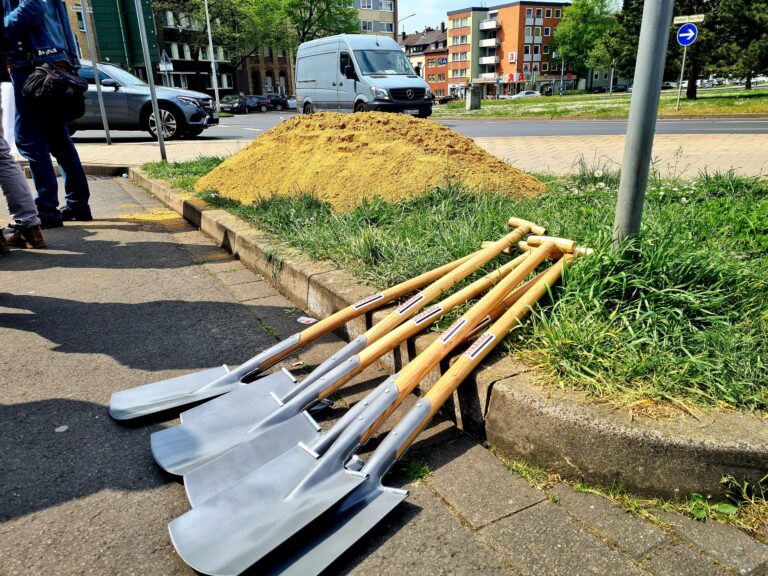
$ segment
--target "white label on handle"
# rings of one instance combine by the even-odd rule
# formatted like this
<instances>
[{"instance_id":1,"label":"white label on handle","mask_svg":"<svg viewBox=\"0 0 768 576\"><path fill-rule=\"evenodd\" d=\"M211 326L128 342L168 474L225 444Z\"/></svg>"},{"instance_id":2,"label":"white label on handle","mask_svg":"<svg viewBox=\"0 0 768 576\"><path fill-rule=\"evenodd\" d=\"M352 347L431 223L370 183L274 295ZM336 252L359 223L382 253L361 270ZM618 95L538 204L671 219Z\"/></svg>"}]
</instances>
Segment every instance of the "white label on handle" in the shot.
<instances>
[{"instance_id":1,"label":"white label on handle","mask_svg":"<svg viewBox=\"0 0 768 576\"><path fill-rule=\"evenodd\" d=\"M364 299L356 303L352 307L353 309L358 310L371 304L381 299L385 296L381 293L379 293Z\"/></svg>"},{"instance_id":2,"label":"white label on handle","mask_svg":"<svg viewBox=\"0 0 768 576\"><path fill-rule=\"evenodd\" d=\"M462 318L458 320L445 331L440 339L441 342L445 344L449 343L456 335L467 323L466 319Z\"/></svg>"},{"instance_id":3,"label":"white label on handle","mask_svg":"<svg viewBox=\"0 0 768 576\"><path fill-rule=\"evenodd\" d=\"M424 296L421 292L412 297L407 301L400 306L396 311L399 315L403 315L423 300L424 300Z\"/></svg>"},{"instance_id":4,"label":"white label on handle","mask_svg":"<svg viewBox=\"0 0 768 576\"><path fill-rule=\"evenodd\" d=\"M462 354L471 360L473 360L479 356L495 339L495 335L491 332L486 332L481 336Z\"/></svg>"},{"instance_id":5,"label":"white label on handle","mask_svg":"<svg viewBox=\"0 0 768 576\"><path fill-rule=\"evenodd\" d=\"M311 325L316 323L317 321L316 319L309 317L303 316L298 318L297 317L297 322L306 325Z\"/></svg>"},{"instance_id":6,"label":"white label on handle","mask_svg":"<svg viewBox=\"0 0 768 576\"><path fill-rule=\"evenodd\" d=\"M444 309L439 305L435 305L415 316L412 320L416 326L420 325L430 319L442 313Z\"/></svg>"}]
</instances>

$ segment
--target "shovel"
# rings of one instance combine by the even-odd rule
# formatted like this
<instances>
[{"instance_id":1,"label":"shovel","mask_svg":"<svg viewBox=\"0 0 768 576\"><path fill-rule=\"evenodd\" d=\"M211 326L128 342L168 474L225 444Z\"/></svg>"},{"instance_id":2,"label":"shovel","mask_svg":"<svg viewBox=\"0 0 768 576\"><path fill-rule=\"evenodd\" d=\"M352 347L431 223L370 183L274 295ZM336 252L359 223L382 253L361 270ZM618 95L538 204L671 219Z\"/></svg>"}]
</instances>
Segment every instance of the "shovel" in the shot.
<instances>
[{"instance_id":1,"label":"shovel","mask_svg":"<svg viewBox=\"0 0 768 576\"><path fill-rule=\"evenodd\" d=\"M182 414L182 424L151 434L151 450L159 465L169 472L176 474L186 474L221 454L287 421L296 422L291 428L271 435L275 442L282 442L281 448L295 445L295 427L318 427L306 410L325 398L338 388L328 372L333 368L366 346L380 339L414 314L430 301L496 256L504 249L513 245L532 230L544 230L536 224L513 218L508 222L515 230L482 250L448 274L415 295L365 333L344 348L345 357L338 360L339 352L321 366L320 375L315 370L298 387L290 374L278 372L262 380L258 387L248 386ZM277 390L269 386L276 381L282 381L290 377L290 381L280 384ZM355 365L345 362L341 365L352 370ZM289 393L279 393L289 386ZM326 366L331 360L334 366Z\"/></svg>"},{"instance_id":2,"label":"shovel","mask_svg":"<svg viewBox=\"0 0 768 576\"><path fill-rule=\"evenodd\" d=\"M398 461L443 404L470 373L511 330L515 329L526 312L558 281L563 269L577 256L567 255L543 274L526 294L464 352L441 378L387 436L363 466L356 462L354 478L364 477L351 492L338 501L313 524L280 547L279 554L273 554L258 565L259 573L288 576L309 576L319 574L389 514L407 495L407 491L383 486L382 481L389 469ZM216 571L217 574L235 574L241 571L237 565L232 571Z\"/></svg>"},{"instance_id":3,"label":"shovel","mask_svg":"<svg viewBox=\"0 0 768 576\"><path fill-rule=\"evenodd\" d=\"M331 430L321 434L320 428L309 424L307 415L285 422L279 426L260 434L187 473L184 477L184 483L188 498L193 507L201 504L216 494L228 488L253 471L300 443L308 445L310 449L320 454L337 439L339 435L359 414L381 390L381 385L377 391L350 409ZM327 374L329 387L339 388L384 354L420 331L425 329L450 310L483 292L509 273L526 258L528 254L522 254L502 267L418 315L331 372ZM476 332L501 315L527 288L527 284L504 299L475 329ZM205 443L206 436L202 433L198 435L201 445Z\"/></svg>"},{"instance_id":4,"label":"shovel","mask_svg":"<svg viewBox=\"0 0 768 576\"><path fill-rule=\"evenodd\" d=\"M359 416L345 428L338 438L321 456L301 443L245 477L236 484L171 522L169 528L172 540L181 557L194 568L206 574L238 574L306 526L350 493L366 479L366 475L344 466L348 460L373 434L394 409L418 384L425 375L460 342L518 284L547 257L554 246L551 242L546 242L530 253L523 264L501 281L414 360L372 394L373 398Z\"/></svg>"},{"instance_id":5,"label":"shovel","mask_svg":"<svg viewBox=\"0 0 768 576\"><path fill-rule=\"evenodd\" d=\"M294 352L339 328L349 321L439 279L473 257L469 255L366 298L320 321L303 331L293 335L262 352L231 371L226 365L113 393L110 400L109 411L111 417L117 420L131 419L211 398L228 392L242 385L244 380L252 378Z\"/></svg>"}]
</instances>

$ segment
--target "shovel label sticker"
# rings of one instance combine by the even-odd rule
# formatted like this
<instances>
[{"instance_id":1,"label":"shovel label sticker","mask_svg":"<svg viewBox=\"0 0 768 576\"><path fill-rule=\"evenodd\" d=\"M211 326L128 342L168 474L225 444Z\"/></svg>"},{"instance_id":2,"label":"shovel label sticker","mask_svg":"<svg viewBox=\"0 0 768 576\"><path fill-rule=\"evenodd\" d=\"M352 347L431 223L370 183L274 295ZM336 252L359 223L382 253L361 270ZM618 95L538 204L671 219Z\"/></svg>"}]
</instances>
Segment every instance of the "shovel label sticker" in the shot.
<instances>
[{"instance_id":1,"label":"shovel label sticker","mask_svg":"<svg viewBox=\"0 0 768 576\"><path fill-rule=\"evenodd\" d=\"M396 311L400 316L405 314L424 299L423 294L419 293L414 296L400 306Z\"/></svg>"},{"instance_id":2,"label":"shovel label sticker","mask_svg":"<svg viewBox=\"0 0 768 576\"><path fill-rule=\"evenodd\" d=\"M317 321L316 319L309 317L303 316L298 318L297 317L297 322L306 325L311 325L316 323Z\"/></svg>"},{"instance_id":3,"label":"shovel label sticker","mask_svg":"<svg viewBox=\"0 0 768 576\"><path fill-rule=\"evenodd\" d=\"M439 305L435 305L420 313L414 317L413 321L416 326L418 326L430 319L443 312L443 308Z\"/></svg>"},{"instance_id":4,"label":"shovel label sticker","mask_svg":"<svg viewBox=\"0 0 768 576\"><path fill-rule=\"evenodd\" d=\"M385 296L381 293L379 293L364 299L354 304L352 307L354 310L358 310L382 299Z\"/></svg>"},{"instance_id":5,"label":"shovel label sticker","mask_svg":"<svg viewBox=\"0 0 768 576\"><path fill-rule=\"evenodd\" d=\"M491 332L486 332L480 337L462 354L471 360L476 359L495 339L495 335Z\"/></svg>"},{"instance_id":6,"label":"shovel label sticker","mask_svg":"<svg viewBox=\"0 0 768 576\"><path fill-rule=\"evenodd\" d=\"M461 330L468 322L464 318L458 320L446 330L440 339L441 342L445 344L449 343Z\"/></svg>"}]
</instances>

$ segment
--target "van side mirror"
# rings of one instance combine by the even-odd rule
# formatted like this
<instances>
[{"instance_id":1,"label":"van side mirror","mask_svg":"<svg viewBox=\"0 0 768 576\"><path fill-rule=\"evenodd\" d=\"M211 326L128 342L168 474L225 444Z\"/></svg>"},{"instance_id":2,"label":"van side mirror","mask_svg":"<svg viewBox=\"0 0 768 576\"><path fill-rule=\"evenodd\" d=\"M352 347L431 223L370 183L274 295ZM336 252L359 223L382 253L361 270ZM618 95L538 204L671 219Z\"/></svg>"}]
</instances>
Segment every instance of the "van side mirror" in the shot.
<instances>
[{"instance_id":1,"label":"van side mirror","mask_svg":"<svg viewBox=\"0 0 768 576\"><path fill-rule=\"evenodd\" d=\"M350 64L345 66L344 72L347 79L354 80L356 81L359 80L358 76L356 73L353 65Z\"/></svg>"}]
</instances>

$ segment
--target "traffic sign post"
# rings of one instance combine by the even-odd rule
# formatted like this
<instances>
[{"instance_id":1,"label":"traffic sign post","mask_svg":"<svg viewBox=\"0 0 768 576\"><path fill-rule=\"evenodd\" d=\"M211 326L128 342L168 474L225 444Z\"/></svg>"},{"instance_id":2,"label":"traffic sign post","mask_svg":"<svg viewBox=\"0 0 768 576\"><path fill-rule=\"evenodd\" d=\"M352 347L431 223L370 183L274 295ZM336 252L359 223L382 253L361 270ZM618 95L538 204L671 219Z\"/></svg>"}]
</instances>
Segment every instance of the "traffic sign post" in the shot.
<instances>
[{"instance_id":1,"label":"traffic sign post","mask_svg":"<svg viewBox=\"0 0 768 576\"><path fill-rule=\"evenodd\" d=\"M684 75L687 52L687 47L695 42L698 35L698 28L692 22L687 22L678 29L677 36L677 43L684 47L680 78L678 85L678 93L676 106L676 110L680 110L680 104L682 88L682 84ZM679 17L682 18L692 18L690 17ZM703 17L702 15L695 15Z\"/></svg>"}]
</instances>

